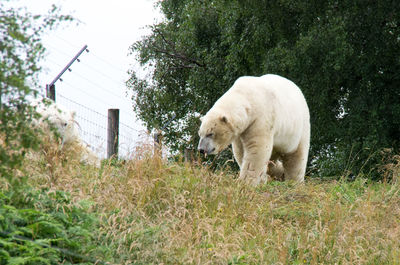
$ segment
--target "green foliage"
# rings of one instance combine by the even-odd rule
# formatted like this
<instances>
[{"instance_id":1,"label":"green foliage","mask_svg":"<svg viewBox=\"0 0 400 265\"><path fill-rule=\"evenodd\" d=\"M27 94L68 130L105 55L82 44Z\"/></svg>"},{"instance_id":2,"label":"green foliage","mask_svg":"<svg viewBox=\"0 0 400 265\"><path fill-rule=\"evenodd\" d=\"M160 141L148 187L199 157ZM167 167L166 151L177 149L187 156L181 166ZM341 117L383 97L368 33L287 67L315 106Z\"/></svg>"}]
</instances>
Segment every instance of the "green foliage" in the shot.
<instances>
[{"instance_id":1,"label":"green foliage","mask_svg":"<svg viewBox=\"0 0 400 265\"><path fill-rule=\"evenodd\" d=\"M88 213L89 204L82 202L77 205L73 205L68 194L58 191L54 192L35 190L25 187L25 193L24 197L11 199L13 195L8 192L0 192L0 264L59 264L63 262L66 264L88 262L94 262L95 258L90 258L88 253L93 257L99 258L105 256L107 252L99 247L96 235L99 228L98 219L92 214Z\"/></svg>"},{"instance_id":2,"label":"green foliage","mask_svg":"<svg viewBox=\"0 0 400 265\"><path fill-rule=\"evenodd\" d=\"M204 115L217 99L242 75L261 75L267 73L279 74L293 80L304 91L311 113L312 134L310 160L314 168L327 161L337 152L341 154L341 159L336 159L336 168L318 169L318 174L339 175L346 169L354 175L373 172L372 177L378 177L376 164L383 160L380 150L392 147L394 154L399 153L400 140L400 89L399 31L400 7L395 0L375 1L305 1L295 0L281 1L227 0L207 1L167 0L158 2L165 19L161 23L151 26L152 33L132 45L131 52L136 55L141 64L151 72L151 80L142 79L133 70L127 87L134 91L134 109L149 128L164 128L166 141L173 150L181 150L185 147L194 149L198 140L197 131L199 125L198 114Z\"/></svg>"},{"instance_id":3,"label":"green foliage","mask_svg":"<svg viewBox=\"0 0 400 265\"><path fill-rule=\"evenodd\" d=\"M32 110L27 103L27 97L36 93L28 86L28 82L33 87L36 83L36 75L40 69L38 62L43 56L45 49L41 42L41 36L46 30L51 29L63 21L70 21L71 17L58 14L58 10L54 5L47 15L34 15L23 9L18 9L11 7L4 0L0 4L0 115L0 176L8 178L11 183L17 180L14 170L20 167L23 157L28 149L38 147L37 132L29 125L33 117Z\"/></svg>"},{"instance_id":4,"label":"green foliage","mask_svg":"<svg viewBox=\"0 0 400 265\"><path fill-rule=\"evenodd\" d=\"M59 11L55 6L45 15L34 15L23 9L16 9L3 0L0 5L0 159L0 180L1 188L6 187L0 193L0 264L63 264L96 263L95 259L89 256L99 258L104 257L108 251L102 249L97 238L99 225L96 215L89 213L90 203L84 201L78 204L73 204L67 194L57 191L35 190L27 184L26 171L23 167L26 154L39 146L40 142L39 138L40 132L32 127L33 112L27 101L27 97L35 96L35 92L30 88L36 85L36 75L40 69L38 64L44 53L45 49L40 41L43 33L64 21L70 21L72 17L59 15Z\"/></svg>"}]
</instances>

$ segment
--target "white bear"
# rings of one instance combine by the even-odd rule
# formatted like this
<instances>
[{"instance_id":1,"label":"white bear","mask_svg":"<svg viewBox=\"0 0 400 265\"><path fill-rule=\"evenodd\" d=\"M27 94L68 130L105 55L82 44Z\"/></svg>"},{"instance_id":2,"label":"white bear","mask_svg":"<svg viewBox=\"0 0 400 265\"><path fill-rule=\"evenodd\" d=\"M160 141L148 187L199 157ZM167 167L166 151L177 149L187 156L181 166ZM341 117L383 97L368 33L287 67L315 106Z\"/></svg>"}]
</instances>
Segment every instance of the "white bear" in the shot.
<instances>
[{"instance_id":1,"label":"white bear","mask_svg":"<svg viewBox=\"0 0 400 265\"><path fill-rule=\"evenodd\" d=\"M80 137L78 128L79 124L76 122L75 117L76 113L53 101L46 99L36 99L31 104L40 115L40 119L33 122L37 125L46 126L46 121L50 124L56 128L62 139L62 147L67 144L71 144L73 143L78 146L79 150L82 154L81 158L81 162L99 167L100 165L100 160L96 154L92 151L88 144L83 142Z\"/></svg>"},{"instance_id":2,"label":"white bear","mask_svg":"<svg viewBox=\"0 0 400 265\"><path fill-rule=\"evenodd\" d=\"M260 77L243 76L239 78L229 90L219 99L215 103L205 116L201 118L202 122L199 131L200 141L198 147L199 151L208 154L216 154L232 144L235 159L240 167L240 178L251 184L256 185L267 181L267 173L274 174L283 174L285 179L300 182L304 181L310 143L310 118L308 106L302 92L292 81L277 75L268 74Z\"/></svg>"},{"instance_id":3,"label":"white bear","mask_svg":"<svg viewBox=\"0 0 400 265\"><path fill-rule=\"evenodd\" d=\"M34 121L38 124L43 124L44 121L47 121L56 128L58 132L62 138L62 145L67 144L79 140L79 135L78 124L75 120L76 113L67 109L63 106L52 101L47 99L38 99L30 103L41 116L38 121Z\"/></svg>"}]
</instances>

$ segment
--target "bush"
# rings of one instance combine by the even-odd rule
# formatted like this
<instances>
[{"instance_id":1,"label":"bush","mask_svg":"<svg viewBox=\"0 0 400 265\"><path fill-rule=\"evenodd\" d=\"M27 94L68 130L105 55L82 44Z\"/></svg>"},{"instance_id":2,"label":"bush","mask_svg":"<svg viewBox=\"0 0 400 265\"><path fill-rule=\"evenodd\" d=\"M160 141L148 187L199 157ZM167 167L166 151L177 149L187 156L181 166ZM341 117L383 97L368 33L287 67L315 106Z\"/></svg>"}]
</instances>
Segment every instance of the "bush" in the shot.
<instances>
[{"instance_id":1,"label":"bush","mask_svg":"<svg viewBox=\"0 0 400 265\"><path fill-rule=\"evenodd\" d=\"M88 262L95 262L95 257L105 257L107 253L105 249L98 247L98 240L95 236L99 227L98 220L94 214L89 214L88 211L89 202L82 201L77 204L72 204L68 194L60 191L36 190L26 186L25 195L18 200L11 200L12 191L4 192L0 192L0 238L0 264L64 264Z\"/></svg>"}]
</instances>

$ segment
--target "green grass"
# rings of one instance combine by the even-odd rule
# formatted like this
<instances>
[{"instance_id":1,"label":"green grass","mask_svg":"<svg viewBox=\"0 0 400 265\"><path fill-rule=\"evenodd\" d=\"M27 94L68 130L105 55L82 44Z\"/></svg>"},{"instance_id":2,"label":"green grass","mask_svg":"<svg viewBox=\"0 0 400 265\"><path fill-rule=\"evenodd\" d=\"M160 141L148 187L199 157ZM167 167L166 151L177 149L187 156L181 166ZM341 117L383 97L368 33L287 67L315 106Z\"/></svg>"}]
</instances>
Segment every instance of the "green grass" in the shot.
<instances>
[{"instance_id":1,"label":"green grass","mask_svg":"<svg viewBox=\"0 0 400 265\"><path fill-rule=\"evenodd\" d=\"M400 264L400 184L370 182L358 177L354 182L314 180L307 178L304 184L299 185L285 182L273 182L254 188L235 180L238 175L227 170L212 172L197 163L191 164L167 161L140 149L131 160L123 162L104 162L101 169L82 165L74 157L74 150L54 151L50 145L40 153L32 156L26 166L31 175L30 184L36 188L67 192L70 196L72 203L90 202L85 208L88 214L99 216L98 233L93 235L101 247L108 249L107 260L114 264ZM398 163L390 168L398 178Z\"/></svg>"}]
</instances>

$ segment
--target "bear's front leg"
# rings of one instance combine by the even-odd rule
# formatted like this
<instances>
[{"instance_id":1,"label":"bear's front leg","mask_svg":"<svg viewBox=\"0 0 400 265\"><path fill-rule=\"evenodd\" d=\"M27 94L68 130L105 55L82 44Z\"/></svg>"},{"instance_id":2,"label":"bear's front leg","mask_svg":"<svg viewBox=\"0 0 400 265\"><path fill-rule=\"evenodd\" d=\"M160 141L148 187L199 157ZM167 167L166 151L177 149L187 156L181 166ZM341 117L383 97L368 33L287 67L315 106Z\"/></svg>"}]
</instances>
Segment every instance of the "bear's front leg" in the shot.
<instances>
[{"instance_id":1,"label":"bear's front leg","mask_svg":"<svg viewBox=\"0 0 400 265\"><path fill-rule=\"evenodd\" d=\"M232 146L233 152L235 159L238 164L240 168L242 168L243 156L243 145L240 138L236 138L232 143Z\"/></svg>"},{"instance_id":2,"label":"bear's front leg","mask_svg":"<svg viewBox=\"0 0 400 265\"><path fill-rule=\"evenodd\" d=\"M267 162L269 161L272 151L272 141L264 137L260 138L253 138L249 141L243 143L244 155L241 169L239 179L243 180L251 185L255 186L261 183L265 183L268 179L267 178Z\"/></svg>"}]
</instances>

